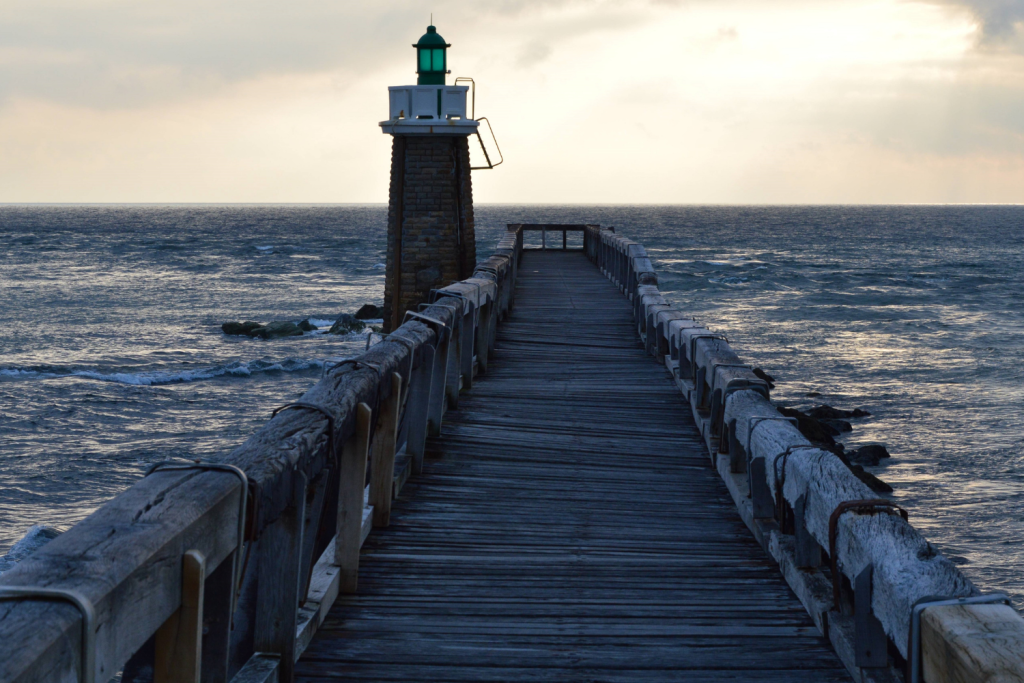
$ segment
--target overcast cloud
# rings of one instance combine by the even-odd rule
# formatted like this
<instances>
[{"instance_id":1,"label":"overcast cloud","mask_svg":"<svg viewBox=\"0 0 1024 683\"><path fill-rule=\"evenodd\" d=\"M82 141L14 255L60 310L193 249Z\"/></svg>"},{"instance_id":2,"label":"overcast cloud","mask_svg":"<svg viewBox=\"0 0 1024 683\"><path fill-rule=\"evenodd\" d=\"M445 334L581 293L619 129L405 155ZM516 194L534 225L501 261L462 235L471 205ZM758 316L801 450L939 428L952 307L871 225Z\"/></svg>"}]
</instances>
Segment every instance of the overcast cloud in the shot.
<instances>
[{"instance_id":1,"label":"overcast cloud","mask_svg":"<svg viewBox=\"0 0 1024 683\"><path fill-rule=\"evenodd\" d=\"M761 202L1024 201L1024 0L934 0L930 2L830 0L509 0L498 2L383 0L376 2L193 0L163 3L128 0L0 1L0 201L386 201L389 140L375 126L386 114L386 86L413 82L413 43L423 31L432 10L440 32L451 44L452 75L473 75L479 83L478 108L492 120L509 162L499 170L476 174L477 199L482 201Z\"/></svg>"}]
</instances>

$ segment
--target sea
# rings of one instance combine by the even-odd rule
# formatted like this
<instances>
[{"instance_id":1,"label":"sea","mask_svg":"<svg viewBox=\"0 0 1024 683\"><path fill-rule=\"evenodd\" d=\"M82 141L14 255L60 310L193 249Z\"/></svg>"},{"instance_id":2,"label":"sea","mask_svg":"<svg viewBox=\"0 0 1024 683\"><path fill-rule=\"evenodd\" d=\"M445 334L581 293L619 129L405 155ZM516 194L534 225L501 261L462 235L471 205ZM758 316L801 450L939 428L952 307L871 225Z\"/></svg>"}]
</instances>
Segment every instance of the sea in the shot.
<instances>
[{"instance_id":1,"label":"sea","mask_svg":"<svg viewBox=\"0 0 1024 683\"><path fill-rule=\"evenodd\" d=\"M148 464L170 458L212 458L229 452L268 419L273 408L296 399L318 381L325 363L357 354L367 346L366 334L323 334L340 313L383 302L386 205L2 205L0 209L0 556L34 524L66 529L140 478ZM739 355L776 378L775 401L801 409L823 404L871 412L838 439L849 447L883 443L893 456L871 471L894 487L893 498L909 511L911 522L985 590L1002 590L1024 599L1024 206L612 206L476 205L478 257L487 257L508 223L596 223L643 243L657 268L661 290L674 306L727 336ZM310 321L321 329L300 337L264 340L223 335L222 322Z\"/></svg>"}]
</instances>

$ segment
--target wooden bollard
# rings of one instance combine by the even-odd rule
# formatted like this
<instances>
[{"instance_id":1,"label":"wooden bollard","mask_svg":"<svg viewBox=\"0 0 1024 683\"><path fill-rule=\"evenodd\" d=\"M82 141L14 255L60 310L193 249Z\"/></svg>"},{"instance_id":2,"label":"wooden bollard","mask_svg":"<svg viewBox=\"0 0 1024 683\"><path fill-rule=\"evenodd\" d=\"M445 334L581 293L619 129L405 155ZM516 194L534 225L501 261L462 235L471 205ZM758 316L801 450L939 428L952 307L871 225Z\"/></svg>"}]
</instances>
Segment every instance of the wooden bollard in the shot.
<instances>
[{"instance_id":1,"label":"wooden bollard","mask_svg":"<svg viewBox=\"0 0 1024 683\"><path fill-rule=\"evenodd\" d=\"M388 400L382 404L373 446L369 502L373 507L373 527L389 526L392 497L398 422L402 383L401 375L392 372L391 394Z\"/></svg>"},{"instance_id":2,"label":"wooden bollard","mask_svg":"<svg viewBox=\"0 0 1024 683\"><path fill-rule=\"evenodd\" d=\"M203 612L206 565L205 557L198 550L188 550L183 557L181 605L156 632L155 642L154 683L199 683L202 657Z\"/></svg>"},{"instance_id":3,"label":"wooden bollard","mask_svg":"<svg viewBox=\"0 0 1024 683\"><path fill-rule=\"evenodd\" d=\"M341 457L338 514L335 554L335 564L340 567L340 589L342 593L353 594L357 590L359 559L367 457L371 426L372 411L366 403L359 403L356 412L356 433L344 444Z\"/></svg>"}]
</instances>

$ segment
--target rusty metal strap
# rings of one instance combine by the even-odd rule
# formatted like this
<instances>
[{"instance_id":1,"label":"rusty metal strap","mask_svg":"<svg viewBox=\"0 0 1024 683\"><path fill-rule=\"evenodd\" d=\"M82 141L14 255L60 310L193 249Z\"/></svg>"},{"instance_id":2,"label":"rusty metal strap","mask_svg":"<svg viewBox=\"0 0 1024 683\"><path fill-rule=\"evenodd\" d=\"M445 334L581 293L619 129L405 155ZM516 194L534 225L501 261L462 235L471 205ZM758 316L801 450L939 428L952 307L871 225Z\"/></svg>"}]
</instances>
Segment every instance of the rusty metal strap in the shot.
<instances>
[{"instance_id":1,"label":"rusty metal strap","mask_svg":"<svg viewBox=\"0 0 1024 683\"><path fill-rule=\"evenodd\" d=\"M405 317L407 318L411 317L426 321L440 326L445 329L448 329L448 325L444 322L438 319L413 311L406 311Z\"/></svg>"},{"instance_id":2,"label":"rusty metal strap","mask_svg":"<svg viewBox=\"0 0 1024 683\"><path fill-rule=\"evenodd\" d=\"M690 338L690 353L688 359L691 365L695 364L695 349L697 340L702 339L716 339L723 340L729 343L729 341L725 336L712 333L707 334L697 335Z\"/></svg>"},{"instance_id":3,"label":"rusty metal strap","mask_svg":"<svg viewBox=\"0 0 1024 683\"><path fill-rule=\"evenodd\" d=\"M798 445L788 447L785 451L775 456L773 463L773 471L776 488L776 516L779 522L780 526L785 527L785 501L783 493L789 456L796 450L806 449L817 450L816 447L809 445ZM781 474L779 466L781 460Z\"/></svg>"},{"instance_id":4,"label":"rusty metal strap","mask_svg":"<svg viewBox=\"0 0 1024 683\"><path fill-rule=\"evenodd\" d=\"M709 365L711 376L711 380L709 383L712 389L716 389L716 382L715 371L719 368L741 368L752 369L750 364L738 363L717 363L713 362Z\"/></svg>"},{"instance_id":5,"label":"rusty metal strap","mask_svg":"<svg viewBox=\"0 0 1024 683\"><path fill-rule=\"evenodd\" d=\"M831 514L829 520L829 554L832 577L833 597L834 603L833 607L836 611L840 611L840 582L836 549L836 543L838 531L838 522L841 516L847 512L855 512L859 514L872 514L882 512L889 514L899 514L905 521L909 520L907 511L892 501L885 499L866 499L860 500L845 501L839 504Z\"/></svg>"}]
</instances>

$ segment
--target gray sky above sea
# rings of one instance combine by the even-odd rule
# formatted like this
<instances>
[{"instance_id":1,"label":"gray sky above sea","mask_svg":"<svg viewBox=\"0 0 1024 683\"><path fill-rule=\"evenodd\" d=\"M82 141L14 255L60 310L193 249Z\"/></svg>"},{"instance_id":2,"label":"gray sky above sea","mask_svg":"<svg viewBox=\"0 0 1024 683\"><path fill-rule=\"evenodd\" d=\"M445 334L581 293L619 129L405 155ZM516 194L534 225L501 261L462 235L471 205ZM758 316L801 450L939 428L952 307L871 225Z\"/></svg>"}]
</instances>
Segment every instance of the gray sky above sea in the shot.
<instances>
[{"instance_id":1,"label":"gray sky above sea","mask_svg":"<svg viewBox=\"0 0 1024 683\"><path fill-rule=\"evenodd\" d=\"M387 116L387 86L414 83L414 43L431 18L450 44L451 76L475 77L477 113L491 119L507 164L473 176L476 198L483 202L774 203L1024 202L1024 0L509 0L493 2L381 0L377 2L187 0L171 3L131 0L0 0L0 202L385 202L390 140L376 125Z\"/></svg>"}]
</instances>

